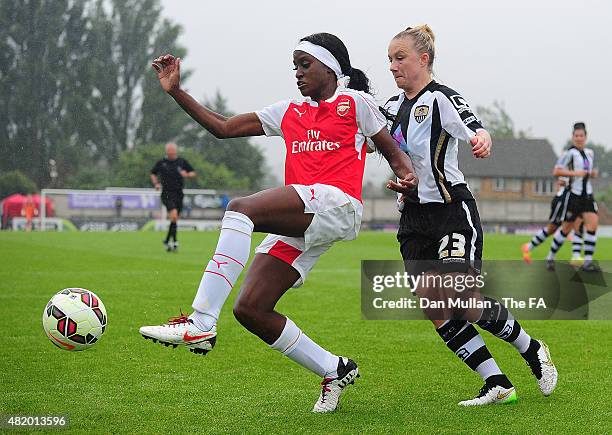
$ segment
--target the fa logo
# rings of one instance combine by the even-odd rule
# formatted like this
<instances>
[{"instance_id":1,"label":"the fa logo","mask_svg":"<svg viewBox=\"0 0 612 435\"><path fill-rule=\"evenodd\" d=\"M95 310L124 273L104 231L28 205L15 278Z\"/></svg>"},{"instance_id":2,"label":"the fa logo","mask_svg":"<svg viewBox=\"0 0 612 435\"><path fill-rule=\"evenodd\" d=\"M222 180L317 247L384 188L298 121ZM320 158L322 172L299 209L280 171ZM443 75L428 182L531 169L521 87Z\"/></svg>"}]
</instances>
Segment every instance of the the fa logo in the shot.
<instances>
[{"instance_id":1,"label":"the fa logo","mask_svg":"<svg viewBox=\"0 0 612 435\"><path fill-rule=\"evenodd\" d=\"M456 354L460 359L465 361L466 358L470 356L470 352L465 348L460 348L456 353Z\"/></svg>"},{"instance_id":2,"label":"the fa logo","mask_svg":"<svg viewBox=\"0 0 612 435\"><path fill-rule=\"evenodd\" d=\"M343 100L338 103L337 108L337 114L340 116L344 116L349 113L351 105L350 100Z\"/></svg>"},{"instance_id":3,"label":"the fa logo","mask_svg":"<svg viewBox=\"0 0 612 435\"><path fill-rule=\"evenodd\" d=\"M414 115L415 120L419 123L423 122L426 118L428 116L429 110L429 106L425 105L420 105L415 108Z\"/></svg>"},{"instance_id":4,"label":"the fa logo","mask_svg":"<svg viewBox=\"0 0 612 435\"><path fill-rule=\"evenodd\" d=\"M510 325L506 324L504 328L500 334L498 336L499 338L504 339L508 337L509 337L513 330L513 329Z\"/></svg>"}]
</instances>

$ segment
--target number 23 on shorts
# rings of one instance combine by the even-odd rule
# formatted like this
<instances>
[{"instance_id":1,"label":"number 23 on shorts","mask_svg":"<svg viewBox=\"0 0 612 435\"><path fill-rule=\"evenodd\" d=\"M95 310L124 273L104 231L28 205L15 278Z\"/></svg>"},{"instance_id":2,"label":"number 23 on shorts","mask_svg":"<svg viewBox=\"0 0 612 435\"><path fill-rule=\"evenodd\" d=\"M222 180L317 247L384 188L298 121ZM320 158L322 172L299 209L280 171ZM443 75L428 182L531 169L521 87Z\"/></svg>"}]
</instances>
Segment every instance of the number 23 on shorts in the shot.
<instances>
[{"instance_id":1,"label":"number 23 on shorts","mask_svg":"<svg viewBox=\"0 0 612 435\"><path fill-rule=\"evenodd\" d=\"M440 240L440 245L438 251L439 255L439 259L443 259L449 257L463 257L465 254L465 245L466 241L464 235L459 233L452 233L452 236L446 235Z\"/></svg>"}]
</instances>

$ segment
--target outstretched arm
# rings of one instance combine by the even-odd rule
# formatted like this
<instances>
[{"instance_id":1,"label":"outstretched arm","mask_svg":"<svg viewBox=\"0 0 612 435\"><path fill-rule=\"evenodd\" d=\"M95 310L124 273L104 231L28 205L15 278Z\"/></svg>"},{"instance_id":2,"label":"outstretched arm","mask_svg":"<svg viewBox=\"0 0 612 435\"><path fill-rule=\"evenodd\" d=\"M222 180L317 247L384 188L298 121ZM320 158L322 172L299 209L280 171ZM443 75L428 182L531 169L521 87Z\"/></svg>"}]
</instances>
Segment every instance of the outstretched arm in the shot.
<instances>
[{"instance_id":1,"label":"outstretched arm","mask_svg":"<svg viewBox=\"0 0 612 435\"><path fill-rule=\"evenodd\" d=\"M165 91L197 122L205 128L217 138L225 138L251 136L263 135L264 131L260 121L255 113L250 113L238 115L228 118L212 111L199 103L180 87L180 67L181 59L168 54L158 57L153 61L152 66L157 73L160 84Z\"/></svg>"},{"instance_id":2,"label":"outstretched arm","mask_svg":"<svg viewBox=\"0 0 612 435\"><path fill-rule=\"evenodd\" d=\"M382 154L388 162L393 171L398 178L398 182L391 180L388 181L386 187L391 190L401 193L408 193L416 187L418 183L410 158L399 148L394 140L389 134L386 128L384 128L371 138L377 148Z\"/></svg>"}]
</instances>

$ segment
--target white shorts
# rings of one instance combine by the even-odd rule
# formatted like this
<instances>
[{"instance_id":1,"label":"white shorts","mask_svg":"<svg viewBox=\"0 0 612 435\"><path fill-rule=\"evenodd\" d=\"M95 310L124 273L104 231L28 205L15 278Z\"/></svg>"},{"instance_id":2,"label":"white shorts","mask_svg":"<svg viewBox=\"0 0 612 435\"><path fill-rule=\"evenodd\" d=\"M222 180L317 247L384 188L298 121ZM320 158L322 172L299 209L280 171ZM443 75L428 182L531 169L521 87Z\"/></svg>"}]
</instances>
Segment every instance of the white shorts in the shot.
<instances>
[{"instance_id":1,"label":"white shorts","mask_svg":"<svg viewBox=\"0 0 612 435\"><path fill-rule=\"evenodd\" d=\"M305 205L304 212L314 214L313 219L303 237L291 237L269 234L256 249L254 253L267 253L289 264L299 272L300 278L292 287L299 287L304 283L308 274L320 256L330 248L335 241L352 240L356 238L360 229L363 207L360 201L345 193L337 187L323 184L315 184L313 185L290 185L295 189Z\"/></svg>"}]
</instances>

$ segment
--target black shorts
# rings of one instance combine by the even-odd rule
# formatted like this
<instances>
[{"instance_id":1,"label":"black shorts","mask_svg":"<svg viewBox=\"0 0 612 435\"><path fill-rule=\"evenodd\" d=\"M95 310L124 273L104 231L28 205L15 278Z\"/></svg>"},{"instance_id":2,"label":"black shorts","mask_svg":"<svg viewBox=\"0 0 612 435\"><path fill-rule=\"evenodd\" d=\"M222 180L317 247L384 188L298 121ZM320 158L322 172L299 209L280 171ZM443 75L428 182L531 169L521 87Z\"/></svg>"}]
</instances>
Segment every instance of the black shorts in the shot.
<instances>
[{"instance_id":1,"label":"black shorts","mask_svg":"<svg viewBox=\"0 0 612 435\"><path fill-rule=\"evenodd\" d=\"M467 200L454 202L449 204L438 203L416 204L406 204L402 213L399 230L397 236L407 272L414 274L428 271L451 272L468 272L473 271L480 272L482 264L483 233L475 200Z\"/></svg>"},{"instance_id":2,"label":"black shorts","mask_svg":"<svg viewBox=\"0 0 612 435\"><path fill-rule=\"evenodd\" d=\"M566 215L568 210L570 191L566 189L562 195L554 197L551 203L551 211L549 217L549 223L559 226L562 222L566 220Z\"/></svg>"},{"instance_id":3,"label":"black shorts","mask_svg":"<svg viewBox=\"0 0 612 435\"><path fill-rule=\"evenodd\" d=\"M183 191L162 191L161 198L162 202L168 211L175 209L177 209L178 213L182 212L183 204Z\"/></svg>"},{"instance_id":4,"label":"black shorts","mask_svg":"<svg viewBox=\"0 0 612 435\"><path fill-rule=\"evenodd\" d=\"M579 217L584 213L597 213L598 209L597 204L595 200L592 195L578 195L571 193L570 194L568 206L568 210L566 214L566 221L572 222Z\"/></svg>"}]
</instances>

